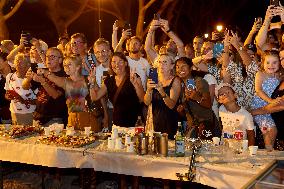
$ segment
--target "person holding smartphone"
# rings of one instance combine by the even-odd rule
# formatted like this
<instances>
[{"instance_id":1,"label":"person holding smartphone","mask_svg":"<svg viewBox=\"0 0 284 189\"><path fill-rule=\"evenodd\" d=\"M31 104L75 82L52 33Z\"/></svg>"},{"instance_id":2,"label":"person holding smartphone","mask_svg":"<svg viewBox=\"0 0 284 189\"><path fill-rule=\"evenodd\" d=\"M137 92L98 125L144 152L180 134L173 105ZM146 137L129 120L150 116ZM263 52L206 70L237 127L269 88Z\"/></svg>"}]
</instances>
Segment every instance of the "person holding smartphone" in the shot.
<instances>
[{"instance_id":1,"label":"person holding smartphone","mask_svg":"<svg viewBox=\"0 0 284 189\"><path fill-rule=\"evenodd\" d=\"M176 73L182 81L182 91L181 100L177 109L178 112L182 115L183 119L187 121L187 126L186 130L189 137L199 137L202 139L210 139L215 136L220 136L220 129L218 125L218 120L214 113L212 109L211 100L208 83L200 77L193 77L191 73L193 65L192 61L186 57L182 57L176 61Z\"/></svg>"},{"instance_id":2,"label":"person holding smartphone","mask_svg":"<svg viewBox=\"0 0 284 189\"><path fill-rule=\"evenodd\" d=\"M173 71L175 65L174 62L173 57L167 54L163 54L158 56L157 62L158 68L157 67L158 77L158 84L149 78L147 84L147 89L146 93L144 97L144 102L148 107L152 102L152 109L154 129L155 131L164 133L168 133L170 139L173 139L178 127L178 115L175 108L176 108L177 102L180 95L181 89L181 83L180 79L174 76Z\"/></svg>"}]
</instances>

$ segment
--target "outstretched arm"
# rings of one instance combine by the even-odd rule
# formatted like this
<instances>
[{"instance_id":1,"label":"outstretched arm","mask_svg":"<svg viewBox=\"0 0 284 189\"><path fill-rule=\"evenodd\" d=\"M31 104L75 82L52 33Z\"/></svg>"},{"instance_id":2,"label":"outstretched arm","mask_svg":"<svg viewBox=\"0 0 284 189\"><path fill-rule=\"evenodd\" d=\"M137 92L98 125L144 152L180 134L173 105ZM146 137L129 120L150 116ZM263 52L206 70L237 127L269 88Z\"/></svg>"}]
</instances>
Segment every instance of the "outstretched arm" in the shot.
<instances>
[{"instance_id":1,"label":"outstretched arm","mask_svg":"<svg viewBox=\"0 0 284 189\"><path fill-rule=\"evenodd\" d=\"M185 57L184 45L181 39L170 29L168 21L163 19L160 19L160 21L161 29L174 41L177 46L178 52L179 57Z\"/></svg>"}]
</instances>

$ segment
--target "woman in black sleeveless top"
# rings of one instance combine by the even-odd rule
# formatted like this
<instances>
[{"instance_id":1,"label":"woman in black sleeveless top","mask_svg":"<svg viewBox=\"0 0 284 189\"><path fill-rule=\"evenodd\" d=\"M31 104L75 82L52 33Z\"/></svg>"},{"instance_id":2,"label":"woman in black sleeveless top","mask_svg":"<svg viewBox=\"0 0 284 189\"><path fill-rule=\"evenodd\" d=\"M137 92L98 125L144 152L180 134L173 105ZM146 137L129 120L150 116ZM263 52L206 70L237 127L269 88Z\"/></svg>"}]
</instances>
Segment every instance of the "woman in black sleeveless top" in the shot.
<instances>
[{"instance_id":1,"label":"woman in black sleeveless top","mask_svg":"<svg viewBox=\"0 0 284 189\"><path fill-rule=\"evenodd\" d=\"M158 85L152 79L148 79L147 85L147 89L146 93L144 97L144 101L146 105L150 105L152 102L153 122L155 131L164 133L168 133L170 139L173 139L175 134L177 130L178 122L178 115L176 111L176 106L181 90L181 80L174 76L173 72L174 66L174 61L172 57L166 54L163 54L158 56Z\"/></svg>"},{"instance_id":2,"label":"woman in black sleeveless top","mask_svg":"<svg viewBox=\"0 0 284 189\"><path fill-rule=\"evenodd\" d=\"M140 77L136 73L131 73L129 68L127 59L123 53L115 52L113 55L111 65L111 69L115 74L106 78L100 89L96 84L91 84L90 88L90 92L92 100L97 100L107 94L114 107L113 112L113 124L123 127L134 127L137 120L138 115L141 114L141 103L145 94ZM91 77L93 81L96 81L94 72Z\"/></svg>"}]
</instances>

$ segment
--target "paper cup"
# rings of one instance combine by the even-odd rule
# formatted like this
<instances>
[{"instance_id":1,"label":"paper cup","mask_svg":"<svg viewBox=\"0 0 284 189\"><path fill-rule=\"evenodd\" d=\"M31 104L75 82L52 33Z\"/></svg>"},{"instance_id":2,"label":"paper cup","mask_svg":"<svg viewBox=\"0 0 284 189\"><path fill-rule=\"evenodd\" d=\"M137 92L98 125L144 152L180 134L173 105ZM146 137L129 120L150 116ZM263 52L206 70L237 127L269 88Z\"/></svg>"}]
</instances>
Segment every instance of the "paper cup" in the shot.
<instances>
[{"instance_id":1,"label":"paper cup","mask_svg":"<svg viewBox=\"0 0 284 189\"><path fill-rule=\"evenodd\" d=\"M58 124L57 127L58 128L60 129L60 132L62 132L64 128L64 124Z\"/></svg>"},{"instance_id":2,"label":"paper cup","mask_svg":"<svg viewBox=\"0 0 284 189\"><path fill-rule=\"evenodd\" d=\"M126 135L125 138L125 145L129 144L131 141L131 137L128 135Z\"/></svg>"},{"instance_id":3,"label":"paper cup","mask_svg":"<svg viewBox=\"0 0 284 189\"><path fill-rule=\"evenodd\" d=\"M115 149L122 149L122 139L120 138L116 138L115 141Z\"/></svg>"},{"instance_id":4,"label":"paper cup","mask_svg":"<svg viewBox=\"0 0 284 189\"><path fill-rule=\"evenodd\" d=\"M91 127L84 127L85 131L85 135L88 136L90 135Z\"/></svg>"},{"instance_id":5,"label":"paper cup","mask_svg":"<svg viewBox=\"0 0 284 189\"><path fill-rule=\"evenodd\" d=\"M242 150L245 151L248 149L248 140L243 140L242 143Z\"/></svg>"},{"instance_id":6,"label":"paper cup","mask_svg":"<svg viewBox=\"0 0 284 189\"><path fill-rule=\"evenodd\" d=\"M252 157L252 155L256 155L257 154L258 146L249 146L249 153Z\"/></svg>"},{"instance_id":7,"label":"paper cup","mask_svg":"<svg viewBox=\"0 0 284 189\"><path fill-rule=\"evenodd\" d=\"M114 149L115 145L115 141L112 139L114 138L108 137L108 149Z\"/></svg>"},{"instance_id":8,"label":"paper cup","mask_svg":"<svg viewBox=\"0 0 284 189\"><path fill-rule=\"evenodd\" d=\"M113 128L112 133L112 138L114 139L118 138L118 129L117 128Z\"/></svg>"},{"instance_id":9,"label":"paper cup","mask_svg":"<svg viewBox=\"0 0 284 189\"><path fill-rule=\"evenodd\" d=\"M126 151L130 153L134 152L134 143L133 142L129 142L126 146Z\"/></svg>"},{"instance_id":10,"label":"paper cup","mask_svg":"<svg viewBox=\"0 0 284 189\"><path fill-rule=\"evenodd\" d=\"M44 134L45 136L49 136L50 134L50 128L48 127L44 127Z\"/></svg>"},{"instance_id":11,"label":"paper cup","mask_svg":"<svg viewBox=\"0 0 284 189\"><path fill-rule=\"evenodd\" d=\"M55 136L58 136L60 133L60 128L55 128L54 132Z\"/></svg>"},{"instance_id":12,"label":"paper cup","mask_svg":"<svg viewBox=\"0 0 284 189\"><path fill-rule=\"evenodd\" d=\"M75 133L75 131L73 130L66 130L66 135L69 136L73 136Z\"/></svg>"},{"instance_id":13,"label":"paper cup","mask_svg":"<svg viewBox=\"0 0 284 189\"><path fill-rule=\"evenodd\" d=\"M213 137L212 140L213 140L213 144L216 146L218 146L220 142L220 138L218 137Z\"/></svg>"}]
</instances>

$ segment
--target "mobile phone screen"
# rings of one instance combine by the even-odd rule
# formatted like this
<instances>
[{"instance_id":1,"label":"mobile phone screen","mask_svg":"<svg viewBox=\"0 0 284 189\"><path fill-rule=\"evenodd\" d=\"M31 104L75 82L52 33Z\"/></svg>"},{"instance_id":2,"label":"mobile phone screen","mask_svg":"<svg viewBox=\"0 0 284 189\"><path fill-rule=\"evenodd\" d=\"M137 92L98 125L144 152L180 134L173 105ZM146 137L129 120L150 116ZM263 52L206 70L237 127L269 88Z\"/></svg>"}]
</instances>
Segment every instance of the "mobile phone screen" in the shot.
<instances>
[{"instance_id":1,"label":"mobile phone screen","mask_svg":"<svg viewBox=\"0 0 284 189\"><path fill-rule=\"evenodd\" d=\"M222 43L215 43L213 49L213 58L217 58L219 54L220 55L221 55L224 49L224 44Z\"/></svg>"},{"instance_id":2,"label":"mobile phone screen","mask_svg":"<svg viewBox=\"0 0 284 189\"><path fill-rule=\"evenodd\" d=\"M186 86L188 90L193 90L197 87L196 86L194 79L188 79L186 82Z\"/></svg>"},{"instance_id":3,"label":"mobile phone screen","mask_svg":"<svg viewBox=\"0 0 284 189\"><path fill-rule=\"evenodd\" d=\"M149 72L149 79L150 79L156 83L157 85L158 83L158 77L157 68L151 68Z\"/></svg>"}]
</instances>

